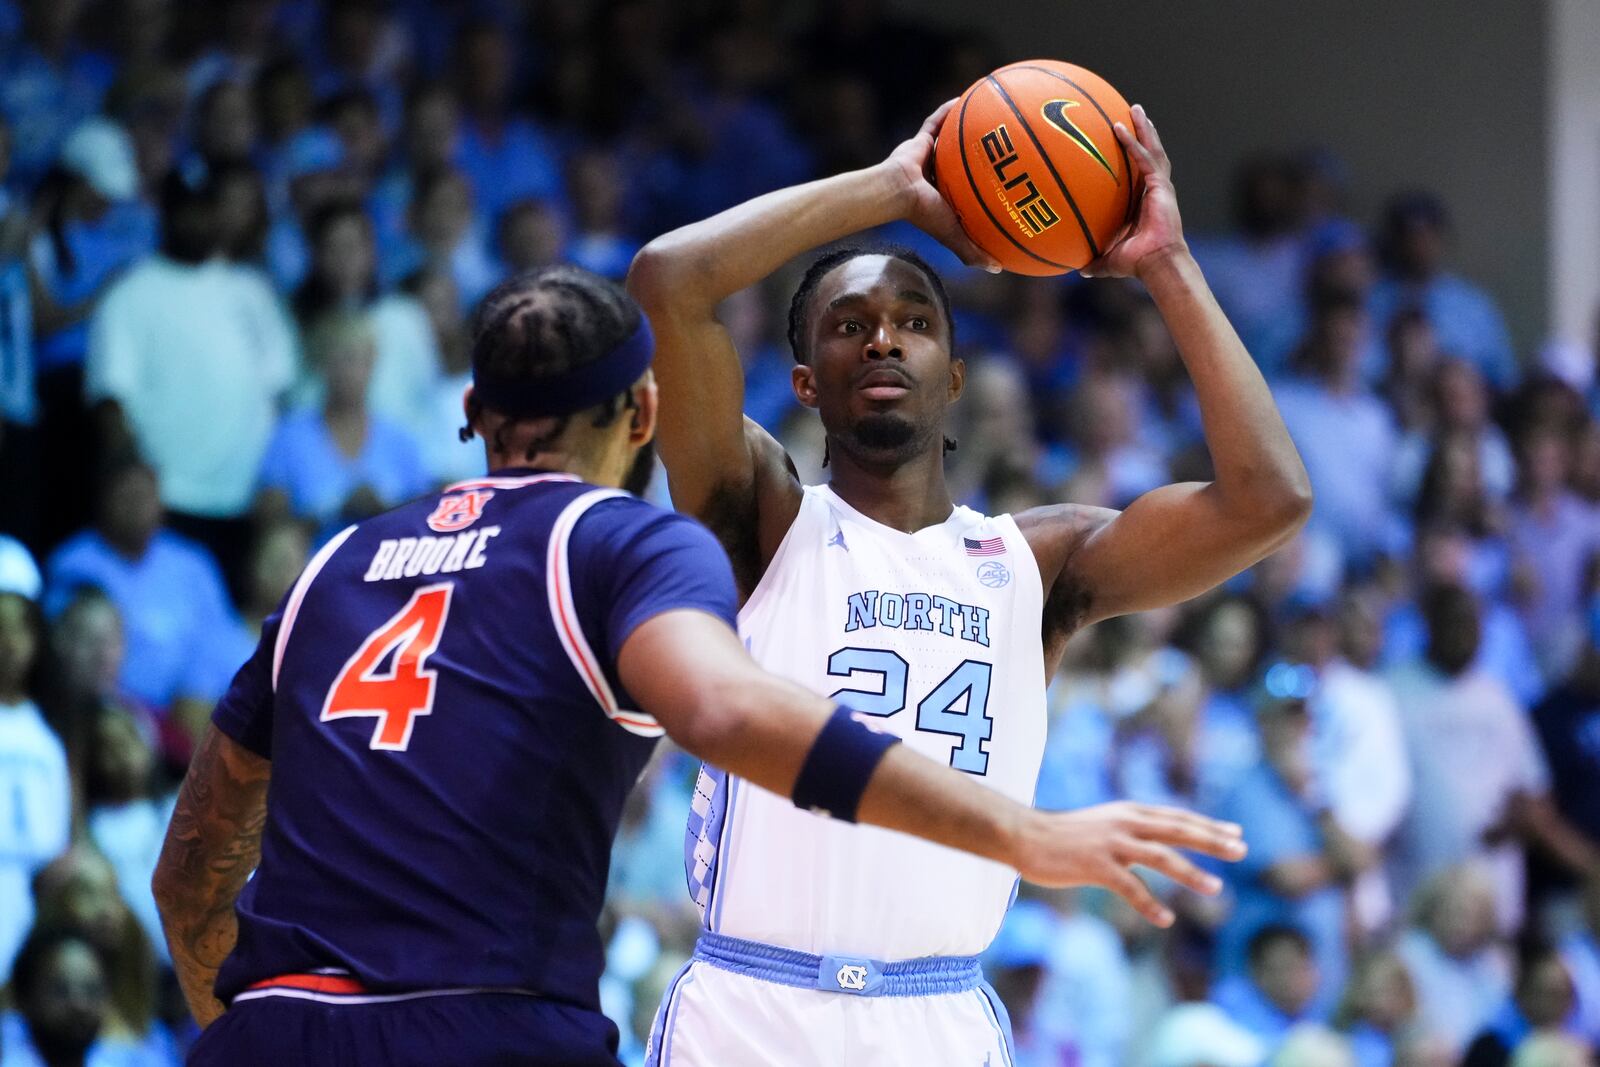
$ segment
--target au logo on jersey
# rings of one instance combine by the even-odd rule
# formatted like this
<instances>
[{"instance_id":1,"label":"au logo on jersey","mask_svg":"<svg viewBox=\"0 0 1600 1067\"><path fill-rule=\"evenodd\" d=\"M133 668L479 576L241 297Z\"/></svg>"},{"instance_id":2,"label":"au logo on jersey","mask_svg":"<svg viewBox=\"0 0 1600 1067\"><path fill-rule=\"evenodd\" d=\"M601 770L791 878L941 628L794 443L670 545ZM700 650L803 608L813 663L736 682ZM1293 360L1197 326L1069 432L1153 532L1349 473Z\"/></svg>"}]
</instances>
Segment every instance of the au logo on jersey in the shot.
<instances>
[{"instance_id":1,"label":"au logo on jersey","mask_svg":"<svg viewBox=\"0 0 1600 1067\"><path fill-rule=\"evenodd\" d=\"M1096 162L1119 184L1114 168L1095 144L1072 120L1067 113L1069 109L1081 106L1079 101L1064 99L1054 99L1045 102L1041 108L1042 115L1051 126L1065 135Z\"/></svg>"},{"instance_id":2,"label":"au logo on jersey","mask_svg":"<svg viewBox=\"0 0 1600 1067\"><path fill-rule=\"evenodd\" d=\"M472 489L444 496L426 522L432 530L442 533L454 532L468 528L482 517L484 507L494 494L494 490L482 489Z\"/></svg>"},{"instance_id":3,"label":"au logo on jersey","mask_svg":"<svg viewBox=\"0 0 1600 1067\"><path fill-rule=\"evenodd\" d=\"M1009 215L1024 226L1023 235L1032 238L1059 222L1060 216L1039 191L1026 169L1022 168L1007 126L1003 122L982 137L981 144L996 178L1002 184L998 194Z\"/></svg>"}]
</instances>

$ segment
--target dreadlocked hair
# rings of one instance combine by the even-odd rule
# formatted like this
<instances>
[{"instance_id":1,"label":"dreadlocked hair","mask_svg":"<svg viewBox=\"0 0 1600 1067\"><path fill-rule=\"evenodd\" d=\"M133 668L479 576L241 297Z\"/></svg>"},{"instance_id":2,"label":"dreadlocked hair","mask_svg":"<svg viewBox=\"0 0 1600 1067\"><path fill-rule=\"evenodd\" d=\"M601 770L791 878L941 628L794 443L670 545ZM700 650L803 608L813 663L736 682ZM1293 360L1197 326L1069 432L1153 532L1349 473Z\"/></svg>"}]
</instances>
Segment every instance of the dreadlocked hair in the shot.
<instances>
[{"instance_id":1,"label":"dreadlocked hair","mask_svg":"<svg viewBox=\"0 0 1600 1067\"><path fill-rule=\"evenodd\" d=\"M638 329L643 312L619 284L581 268L563 265L538 269L503 282L482 299L471 320L472 366L497 377L536 381L553 378L604 358ZM529 459L559 439L576 415L519 419L497 411L505 418L494 432L493 448L505 452L507 431L523 421L550 421L552 428L530 440L524 458ZM637 409L631 387L590 410L592 427L610 426L621 412ZM474 393L470 403L469 424L460 431L463 442L472 436L471 425L488 409Z\"/></svg>"},{"instance_id":2,"label":"dreadlocked hair","mask_svg":"<svg viewBox=\"0 0 1600 1067\"><path fill-rule=\"evenodd\" d=\"M880 255L903 261L917 270L927 278L949 329L949 342L954 352L955 324L948 295L940 276L919 254L907 247L889 244L875 245L850 245L838 247L823 254L811 263L804 274L791 301L788 318L787 335L795 361L805 365L808 356L805 320L811 298L823 278L837 266L861 256Z\"/></svg>"}]
</instances>

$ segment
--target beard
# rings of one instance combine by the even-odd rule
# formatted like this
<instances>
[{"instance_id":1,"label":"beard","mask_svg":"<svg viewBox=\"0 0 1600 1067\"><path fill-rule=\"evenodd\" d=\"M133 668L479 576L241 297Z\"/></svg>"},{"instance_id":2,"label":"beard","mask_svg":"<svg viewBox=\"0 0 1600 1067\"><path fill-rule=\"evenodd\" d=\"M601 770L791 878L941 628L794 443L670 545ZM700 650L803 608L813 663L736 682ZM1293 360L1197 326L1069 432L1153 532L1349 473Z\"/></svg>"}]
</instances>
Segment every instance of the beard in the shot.
<instances>
[{"instance_id":1,"label":"beard","mask_svg":"<svg viewBox=\"0 0 1600 1067\"><path fill-rule=\"evenodd\" d=\"M879 412L863 416L849 426L839 443L862 460L875 464L898 464L906 462L920 454L937 436L937 427L924 427L898 412Z\"/></svg>"},{"instance_id":2,"label":"beard","mask_svg":"<svg viewBox=\"0 0 1600 1067\"><path fill-rule=\"evenodd\" d=\"M654 474L655 448L652 440L640 448L622 485L624 490L636 496L643 497L648 489Z\"/></svg>"}]
</instances>

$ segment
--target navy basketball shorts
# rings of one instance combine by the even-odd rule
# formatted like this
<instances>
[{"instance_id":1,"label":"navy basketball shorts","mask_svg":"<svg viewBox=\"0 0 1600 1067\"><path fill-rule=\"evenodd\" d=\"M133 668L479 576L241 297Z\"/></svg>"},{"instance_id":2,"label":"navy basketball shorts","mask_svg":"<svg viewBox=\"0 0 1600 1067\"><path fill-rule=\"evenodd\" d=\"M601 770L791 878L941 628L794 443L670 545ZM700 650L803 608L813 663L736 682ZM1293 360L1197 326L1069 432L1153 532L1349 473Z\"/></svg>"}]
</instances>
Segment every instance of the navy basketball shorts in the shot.
<instances>
[{"instance_id":1,"label":"navy basketball shorts","mask_svg":"<svg viewBox=\"0 0 1600 1067\"><path fill-rule=\"evenodd\" d=\"M466 995L428 996L382 1002L330 1004L284 997L268 997L240 1003L226 1011L202 1033L186 1061L192 1067L288 1067L294 1065L336 1067L617 1067L618 1033L613 1023L598 1012L531 996L485 992Z\"/></svg>"}]
</instances>

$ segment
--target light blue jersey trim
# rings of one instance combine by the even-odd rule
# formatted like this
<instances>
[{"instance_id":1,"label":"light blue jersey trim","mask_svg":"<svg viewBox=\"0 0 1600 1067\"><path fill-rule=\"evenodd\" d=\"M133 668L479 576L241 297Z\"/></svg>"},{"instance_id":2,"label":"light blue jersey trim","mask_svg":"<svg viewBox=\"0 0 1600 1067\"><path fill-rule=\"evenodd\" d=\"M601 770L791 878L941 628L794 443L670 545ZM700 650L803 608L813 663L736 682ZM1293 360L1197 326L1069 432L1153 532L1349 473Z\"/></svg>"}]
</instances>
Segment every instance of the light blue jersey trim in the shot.
<instances>
[{"instance_id":1,"label":"light blue jersey trim","mask_svg":"<svg viewBox=\"0 0 1600 1067\"><path fill-rule=\"evenodd\" d=\"M691 959L679 970L670 983L649 1035L646 1052L646 1067L664 1067L669 1054L665 1046L669 1043L672 1030L672 1017L682 990L692 983L692 977L685 981L693 964Z\"/></svg>"},{"instance_id":2,"label":"light blue jersey trim","mask_svg":"<svg viewBox=\"0 0 1600 1067\"><path fill-rule=\"evenodd\" d=\"M888 962L859 957L821 956L703 930L692 958L725 971L787 986L858 996L920 997L978 990L983 980L977 957L926 957Z\"/></svg>"},{"instance_id":3,"label":"light blue jersey trim","mask_svg":"<svg viewBox=\"0 0 1600 1067\"><path fill-rule=\"evenodd\" d=\"M986 1012L1002 1038L1006 1059L1004 1067L1014 1067L1015 1059L1014 1035L1008 1013L999 996L987 981L981 981L978 991L983 1000Z\"/></svg>"},{"instance_id":4,"label":"light blue jersey trim","mask_svg":"<svg viewBox=\"0 0 1600 1067\"><path fill-rule=\"evenodd\" d=\"M723 885L732 862L731 843L734 811L738 790L738 780L733 774L725 774L724 781L727 792L715 859L715 868L712 874L712 892L707 911L706 928L713 931L720 930L723 905L726 895Z\"/></svg>"}]
</instances>

